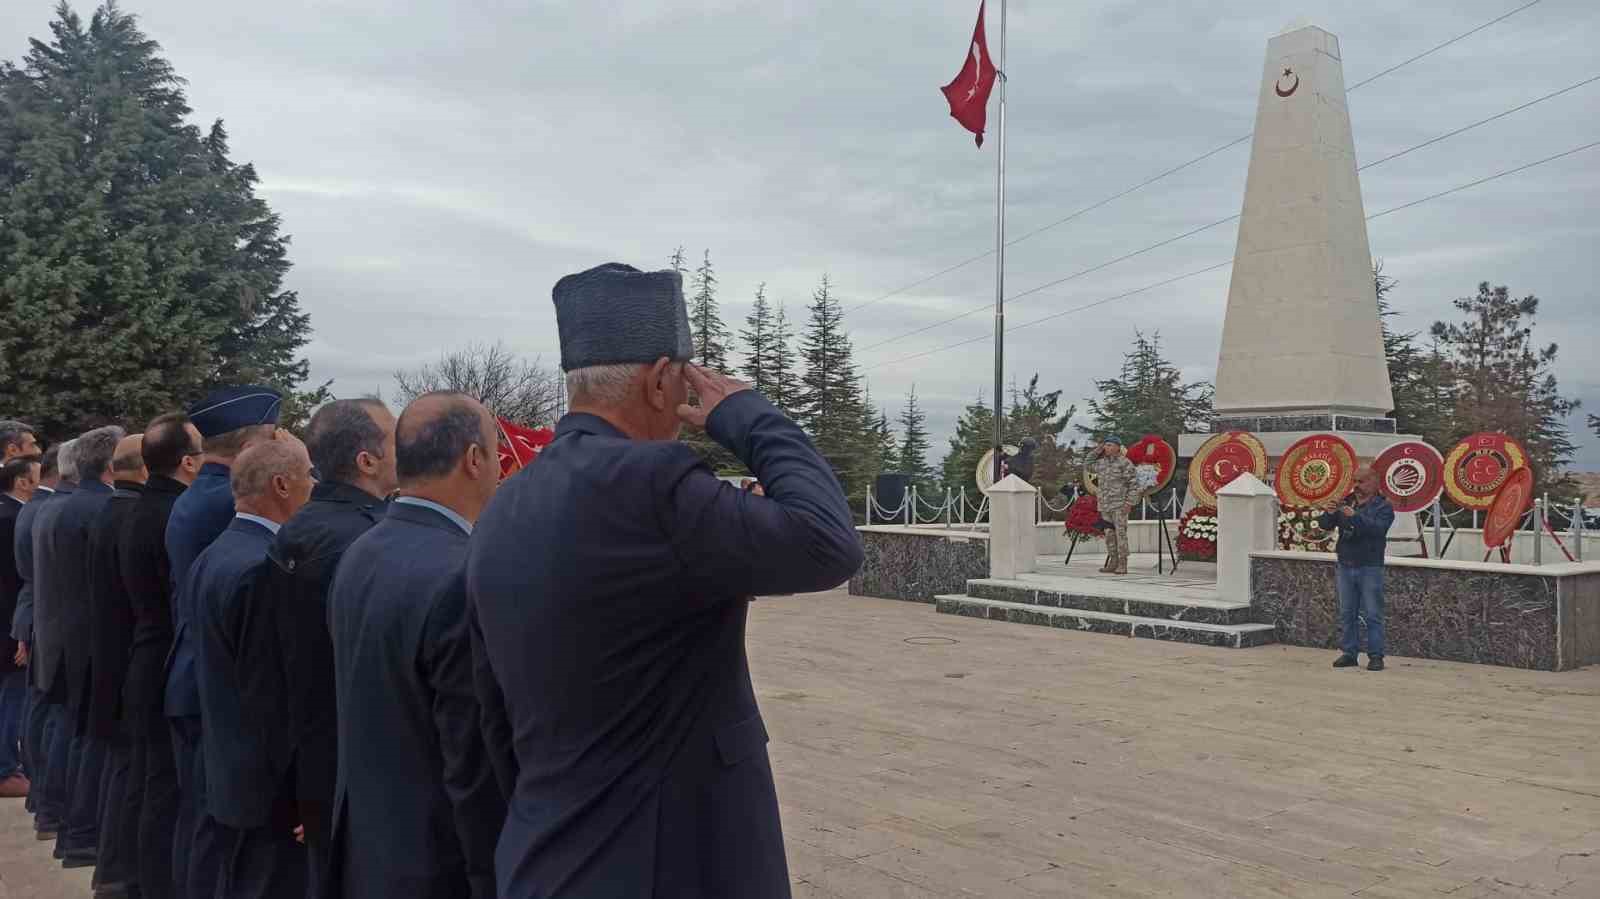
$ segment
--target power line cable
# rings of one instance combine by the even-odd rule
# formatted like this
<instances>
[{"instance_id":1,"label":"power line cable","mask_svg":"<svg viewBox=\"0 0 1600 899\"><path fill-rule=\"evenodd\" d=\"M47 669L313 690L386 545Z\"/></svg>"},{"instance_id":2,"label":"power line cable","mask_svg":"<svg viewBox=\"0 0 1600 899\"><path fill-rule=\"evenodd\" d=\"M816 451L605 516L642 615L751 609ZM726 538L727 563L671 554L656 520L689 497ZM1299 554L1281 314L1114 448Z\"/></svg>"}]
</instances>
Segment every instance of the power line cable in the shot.
<instances>
[{"instance_id":1,"label":"power line cable","mask_svg":"<svg viewBox=\"0 0 1600 899\"><path fill-rule=\"evenodd\" d=\"M1254 133L1247 133L1110 196L1091 204L1006 242L1008 248L1080 217L1201 162L1250 139ZM1347 94L1513 16L1543 1L1532 0L1523 5L1451 38L1436 46L1377 73L1346 89ZM846 314L854 312L918 287L972 264L995 255L993 249L961 261L922 278L845 309Z\"/></svg>"},{"instance_id":2,"label":"power line cable","mask_svg":"<svg viewBox=\"0 0 1600 899\"><path fill-rule=\"evenodd\" d=\"M1600 147L1600 141L1595 141L1481 178L1370 215L1365 218L1370 221L1515 174L1588 150ZM1231 259L1073 308L1052 313L1042 317L1007 327L1006 334L1015 331L1141 293L1226 267L1232 264ZM924 357L981 341L992 339L992 335L987 334L865 367L864 372Z\"/></svg>"},{"instance_id":3,"label":"power line cable","mask_svg":"<svg viewBox=\"0 0 1600 899\"><path fill-rule=\"evenodd\" d=\"M1365 171L1406 155L1559 96L1600 80L1600 76L1593 76L1490 116L1473 122L1358 167L1357 171ZM1127 260L1169 245L1240 218L1238 213L1198 227L1131 252L1028 289L1006 298L1007 303L1015 303L1029 296ZM992 308L986 301L960 313L874 343L862 348L864 352L936 329Z\"/></svg>"}]
</instances>

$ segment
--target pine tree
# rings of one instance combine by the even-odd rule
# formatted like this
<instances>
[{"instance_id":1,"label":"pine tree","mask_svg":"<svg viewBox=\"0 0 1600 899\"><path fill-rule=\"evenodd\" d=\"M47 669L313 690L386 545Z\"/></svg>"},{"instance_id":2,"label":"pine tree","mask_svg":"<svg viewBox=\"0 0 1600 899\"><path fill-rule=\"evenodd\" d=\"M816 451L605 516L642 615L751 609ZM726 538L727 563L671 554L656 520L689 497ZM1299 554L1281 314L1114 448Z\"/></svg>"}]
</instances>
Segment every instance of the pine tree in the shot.
<instances>
[{"instance_id":1,"label":"pine tree","mask_svg":"<svg viewBox=\"0 0 1600 899\"><path fill-rule=\"evenodd\" d=\"M1513 299L1506 287L1480 283L1477 296L1460 298L1452 304L1466 317L1459 323L1434 322L1431 331L1441 357L1440 371L1450 404L1441 448L1445 449L1469 434L1481 431L1503 431L1526 446L1539 491L1568 492L1562 469L1576 451L1565 422L1579 402L1561 395L1554 369L1558 347L1554 342L1539 348L1531 336L1539 301L1534 295Z\"/></svg>"},{"instance_id":2,"label":"pine tree","mask_svg":"<svg viewBox=\"0 0 1600 899\"><path fill-rule=\"evenodd\" d=\"M905 404L898 418L903 437L894 457L894 465L899 472L909 475L914 483L925 488L933 479L933 472L927 457L930 446L926 425L926 414L918 403L914 384L907 395Z\"/></svg>"},{"instance_id":3,"label":"pine tree","mask_svg":"<svg viewBox=\"0 0 1600 899\"><path fill-rule=\"evenodd\" d=\"M800 380L800 366L794 354L792 330L787 319L785 304L779 302L774 320L771 338L771 370L772 392L770 399L791 418L797 418L802 387Z\"/></svg>"},{"instance_id":4,"label":"pine tree","mask_svg":"<svg viewBox=\"0 0 1600 899\"><path fill-rule=\"evenodd\" d=\"M1080 462L1075 455L1075 443L1063 437L1063 433L1076 413L1075 404L1060 410L1061 390L1045 392L1039 389L1039 373L1034 373L1026 388L1020 390L1012 383L1006 428L1007 442L1015 446L1025 438L1032 437L1037 443L1032 484L1049 496L1064 484L1076 481Z\"/></svg>"},{"instance_id":5,"label":"pine tree","mask_svg":"<svg viewBox=\"0 0 1600 899\"><path fill-rule=\"evenodd\" d=\"M1398 433L1422 435L1429 438L1437 436L1444 421L1444 406L1439 395L1440 387L1439 358L1437 352L1429 353L1417 345L1418 332L1396 332L1390 327L1389 319L1396 314L1389 303L1389 296L1398 282L1382 272L1382 261L1374 264L1374 279L1387 365L1394 404L1393 415Z\"/></svg>"},{"instance_id":6,"label":"pine tree","mask_svg":"<svg viewBox=\"0 0 1600 899\"><path fill-rule=\"evenodd\" d=\"M1179 434L1208 430L1212 412L1212 386L1204 382L1183 383L1180 371L1161 355L1159 333L1147 338L1136 330L1133 349L1126 355L1118 377L1094 381L1101 398L1088 400L1093 422L1087 426L1077 426L1080 432L1097 440L1111 436L1127 441L1136 440L1146 434L1156 434L1176 447Z\"/></svg>"},{"instance_id":7,"label":"pine tree","mask_svg":"<svg viewBox=\"0 0 1600 899\"><path fill-rule=\"evenodd\" d=\"M670 262L672 270L682 275L687 273L686 262L686 252L684 246L678 245L670 257Z\"/></svg>"},{"instance_id":8,"label":"pine tree","mask_svg":"<svg viewBox=\"0 0 1600 899\"><path fill-rule=\"evenodd\" d=\"M955 434L950 438L949 447L941 466L943 487L957 493L964 488L973 503L978 502L976 476L977 468L983 457L993 446L994 415L980 391L978 398L966 407L958 420Z\"/></svg>"},{"instance_id":9,"label":"pine tree","mask_svg":"<svg viewBox=\"0 0 1600 899\"><path fill-rule=\"evenodd\" d=\"M899 448L885 410L880 407L873 429L876 453L876 474L896 471L899 463Z\"/></svg>"},{"instance_id":10,"label":"pine tree","mask_svg":"<svg viewBox=\"0 0 1600 899\"><path fill-rule=\"evenodd\" d=\"M715 294L717 282L707 249L701 265L694 274L694 294L690 302L690 320L693 333L693 361L704 368L726 374L732 374L727 359L728 332L721 318Z\"/></svg>"},{"instance_id":11,"label":"pine tree","mask_svg":"<svg viewBox=\"0 0 1600 899\"><path fill-rule=\"evenodd\" d=\"M832 293L830 279L825 275L813 296L810 319L801 344L801 353L806 365L797 402L798 421L806 429L850 496L857 496L864 487L861 464L869 417L863 408L861 379L854 365L852 345L844 329L840 304Z\"/></svg>"},{"instance_id":12,"label":"pine tree","mask_svg":"<svg viewBox=\"0 0 1600 899\"><path fill-rule=\"evenodd\" d=\"M776 382L774 374L774 324L771 306L765 295L765 281L757 287L751 311L746 318L746 327L739 333L744 346L745 357L739 373L758 392L780 406L775 390Z\"/></svg>"},{"instance_id":13,"label":"pine tree","mask_svg":"<svg viewBox=\"0 0 1600 899\"><path fill-rule=\"evenodd\" d=\"M132 17L108 2L86 24L64 2L57 7L50 41L35 40L19 65L0 63L0 406L58 438L110 420L138 426L157 413L182 405L224 381L260 380L291 392L306 379L306 362L294 358L309 338L309 323L293 292L280 289L289 265L277 217L254 194L254 169L229 161L225 133L219 122L205 135L191 123L180 77ZM295 397L311 402L326 393L321 389Z\"/></svg>"}]
</instances>

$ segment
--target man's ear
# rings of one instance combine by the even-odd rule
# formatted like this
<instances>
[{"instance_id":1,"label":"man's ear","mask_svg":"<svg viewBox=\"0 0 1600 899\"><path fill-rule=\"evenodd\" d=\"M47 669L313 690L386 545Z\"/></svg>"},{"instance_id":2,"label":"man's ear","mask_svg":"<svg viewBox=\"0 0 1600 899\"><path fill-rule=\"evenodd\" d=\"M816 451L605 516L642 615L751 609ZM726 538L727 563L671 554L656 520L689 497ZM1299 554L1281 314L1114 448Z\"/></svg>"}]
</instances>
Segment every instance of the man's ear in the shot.
<instances>
[{"instance_id":1,"label":"man's ear","mask_svg":"<svg viewBox=\"0 0 1600 899\"><path fill-rule=\"evenodd\" d=\"M672 364L672 359L664 356L654 362L648 370L645 380L646 398L651 407L658 411L665 411L669 402L668 391L665 381Z\"/></svg>"}]
</instances>

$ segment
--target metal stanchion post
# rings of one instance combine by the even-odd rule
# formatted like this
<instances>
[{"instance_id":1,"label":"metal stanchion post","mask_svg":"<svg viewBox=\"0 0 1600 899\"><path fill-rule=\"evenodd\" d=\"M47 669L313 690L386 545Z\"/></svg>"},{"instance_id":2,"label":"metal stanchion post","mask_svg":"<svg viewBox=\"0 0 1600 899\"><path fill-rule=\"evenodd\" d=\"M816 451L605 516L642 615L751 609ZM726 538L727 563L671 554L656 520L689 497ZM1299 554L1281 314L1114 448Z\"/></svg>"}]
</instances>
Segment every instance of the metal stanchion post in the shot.
<instances>
[{"instance_id":1,"label":"metal stanchion post","mask_svg":"<svg viewBox=\"0 0 1600 899\"><path fill-rule=\"evenodd\" d=\"M1543 528L1545 507L1545 498L1535 499L1533 514L1532 526L1534 531L1533 556L1533 564L1538 565L1542 564L1542 547L1544 532Z\"/></svg>"}]
</instances>

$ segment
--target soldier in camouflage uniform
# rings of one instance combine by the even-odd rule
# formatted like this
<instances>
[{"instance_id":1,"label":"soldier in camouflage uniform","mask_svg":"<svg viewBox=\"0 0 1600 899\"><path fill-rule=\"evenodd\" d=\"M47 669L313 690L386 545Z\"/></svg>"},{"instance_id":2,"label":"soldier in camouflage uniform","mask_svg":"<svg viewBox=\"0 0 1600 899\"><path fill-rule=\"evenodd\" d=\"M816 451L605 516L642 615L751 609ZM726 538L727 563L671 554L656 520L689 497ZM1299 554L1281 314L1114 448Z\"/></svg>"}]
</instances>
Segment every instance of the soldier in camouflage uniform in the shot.
<instances>
[{"instance_id":1,"label":"soldier in camouflage uniform","mask_svg":"<svg viewBox=\"0 0 1600 899\"><path fill-rule=\"evenodd\" d=\"M1128 522L1129 511L1138 494L1136 466L1124 455L1120 439L1108 436L1100 447L1097 457L1090 465L1090 470L1096 479L1098 504L1101 517L1112 524L1115 533L1106 535L1107 559L1101 570L1109 573L1126 574L1129 555Z\"/></svg>"}]
</instances>

